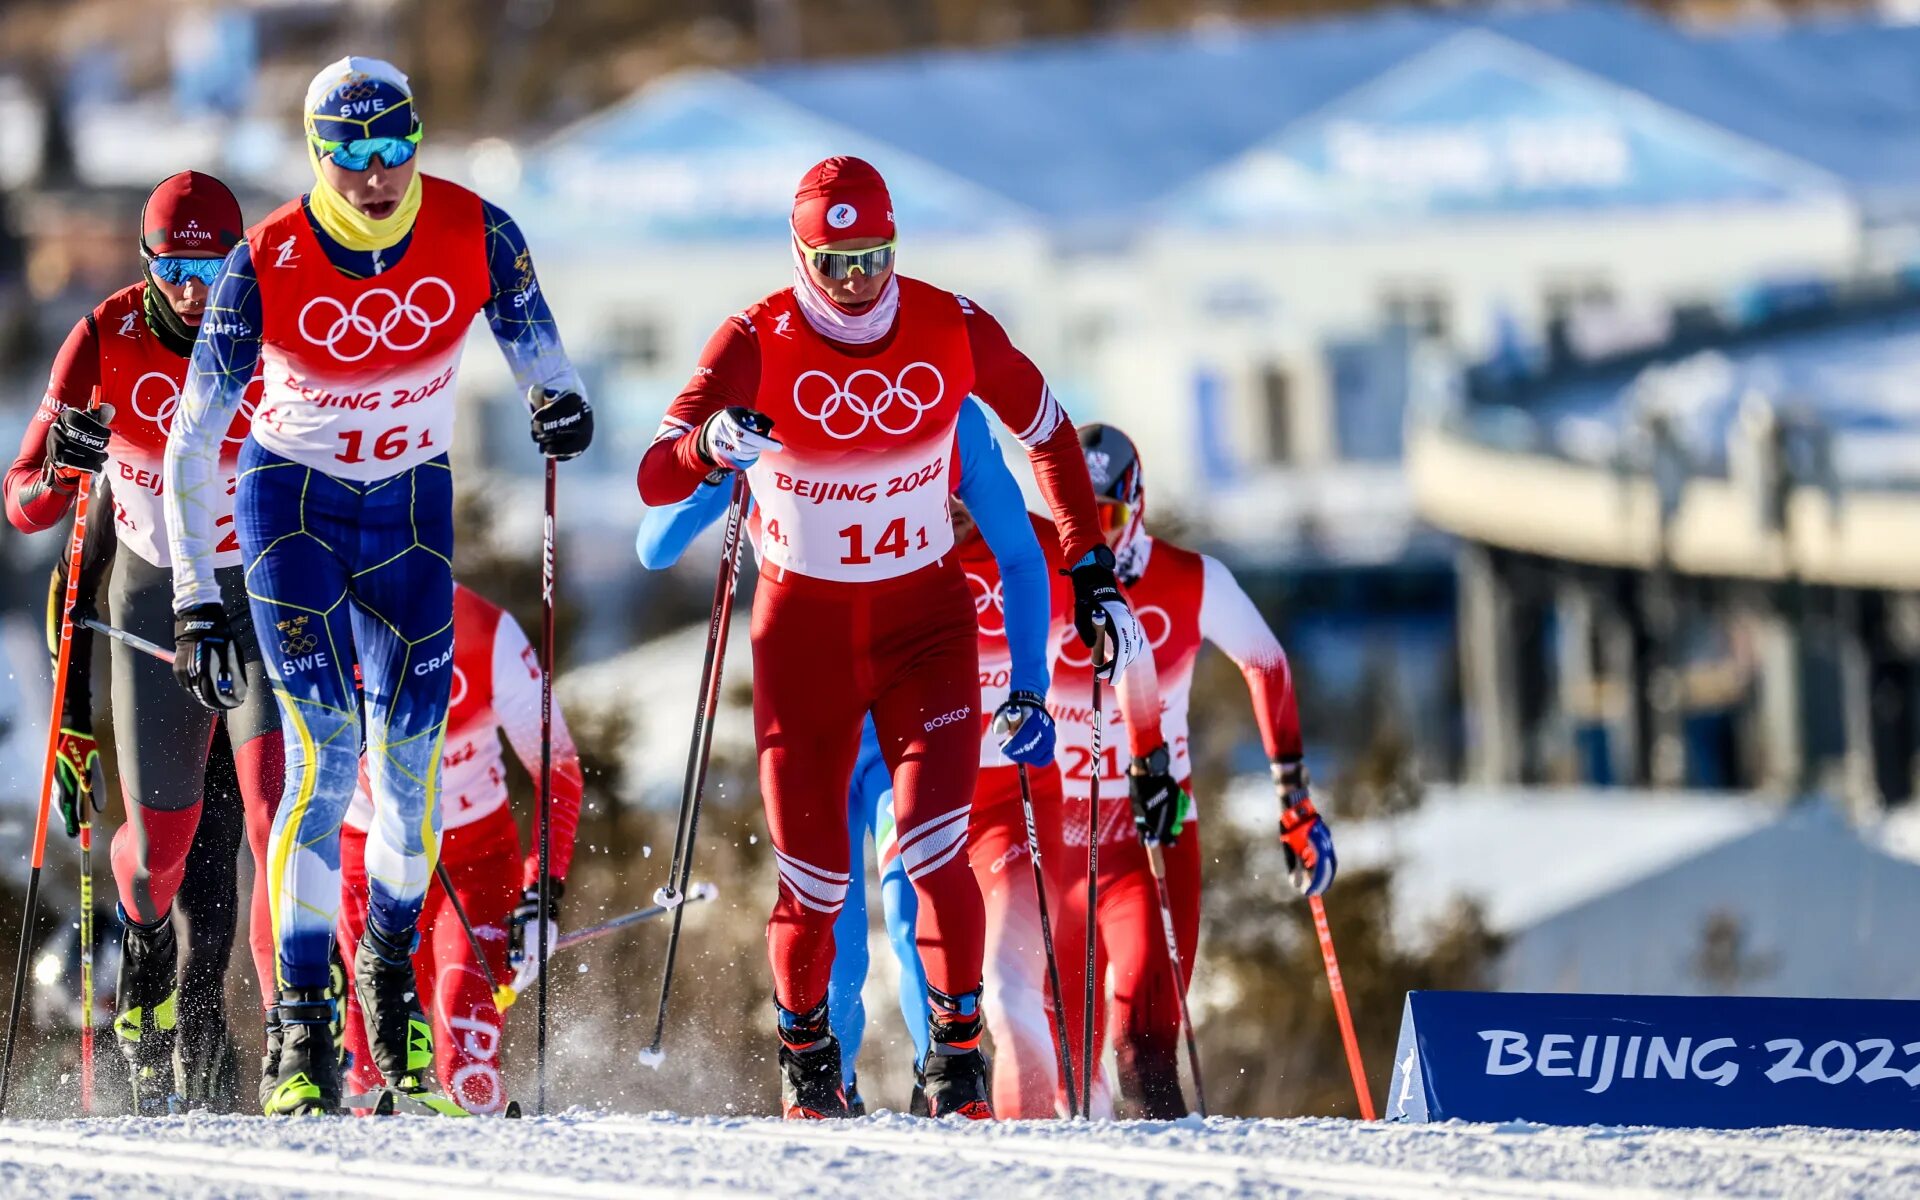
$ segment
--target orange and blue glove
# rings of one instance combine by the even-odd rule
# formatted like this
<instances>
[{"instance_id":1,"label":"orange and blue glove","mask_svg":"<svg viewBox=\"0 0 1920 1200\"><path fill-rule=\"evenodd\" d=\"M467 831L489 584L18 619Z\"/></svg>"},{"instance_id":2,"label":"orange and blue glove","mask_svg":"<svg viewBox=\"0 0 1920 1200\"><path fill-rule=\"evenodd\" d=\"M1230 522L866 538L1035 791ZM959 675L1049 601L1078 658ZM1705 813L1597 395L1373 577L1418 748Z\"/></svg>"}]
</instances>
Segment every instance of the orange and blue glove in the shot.
<instances>
[{"instance_id":1,"label":"orange and blue glove","mask_svg":"<svg viewBox=\"0 0 1920 1200\"><path fill-rule=\"evenodd\" d=\"M1337 871L1337 861L1331 834L1313 804L1305 765L1297 759L1271 764L1272 775L1280 801L1279 835L1291 883L1304 896L1317 896L1326 892L1333 882Z\"/></svg>"}]
</instances>

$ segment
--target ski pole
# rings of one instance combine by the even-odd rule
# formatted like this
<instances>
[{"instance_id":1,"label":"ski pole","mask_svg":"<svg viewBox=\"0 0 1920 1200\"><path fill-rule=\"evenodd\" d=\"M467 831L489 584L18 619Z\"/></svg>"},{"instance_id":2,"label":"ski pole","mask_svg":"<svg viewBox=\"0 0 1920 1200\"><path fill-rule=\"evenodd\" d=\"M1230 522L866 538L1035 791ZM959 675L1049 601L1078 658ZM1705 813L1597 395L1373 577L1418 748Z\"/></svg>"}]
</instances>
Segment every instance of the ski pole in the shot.
<instances>
[{"instance_id":1,"label":"ski pole","mask_svg":"<svg viewBox=\"0 0 1920 1200\"><path fill-rule=\"evenodd\" d=\"M554 954L600 938L663 915L672 910L669 906L656 904L582 929L565 933L554 941L550 952ZM515 982L495 986L494 993L496 1007L503 1011L517 1001L519 992ZM718 898L717 885L703 882L691 886L684 902L689 904Z\"/></svg>"},{"instance_id":2,"label":"ski pole","mask_svg":"<svg viewBox=\"0 0 1920 1200\"><path fill-rule=\"evenodd\" d=\"M93 969L94 954L92 844L92 828L89 810L91 801L81 796L79 807L81 811L79 838L81 858L79 935L80 939L81 1033L80 1094L83 1115L93 1116L94 1052L94 1027L93 1010L94 992Z\"/></svg>"},{"instance_id":3,"label":"ski pole","mask_svg":"<svg viewBox=\"0 0 1920 1200\"><path fill-rule=\"evenodd\" d=\"M137 651L169 664L174 663L174 653L150 641L93 617L83 617L77 623L120 642Z\"/></svg>"},{"instance_id":4,"label":"ski pole","mask_svg":"<svg viewBox=\"0 0 1920 1200\"><path fill-rule=\"evenodd\" d=\"M493 972L478 938L477 933L467 914L443 862L436 861L435 874L445 893L468 942L490 991L497 995L501 989Z\"/></svg>"},{"instance_id":5,"label":"ski pole","mask_svg":"<svg viewBox=\"0 0 1920 1200\"><path fill-rule=\"evenodd\" d=\"M549 455L545 460L545 481L542 578L542 620L543 660L541 707L541 774L538 798L537 960L541 967L538 978L536 1036L537 1086L536 1113L545 1115L547 1104L547 1052L549 1005L548 971L544 970L549 951L548 915L550 908L551 802L553 779L553 682L555 667L555 575L557 483L557 460Z\"/></svg>"},{"instance_id":6,"label":"ski pole","mask_svg":"<svg viewBox=\"0 0 1920 1200\"><path fill-rule=\"evenodd\" d=\"M1078 1118L1077 1095L1061 981L1052 930L1034 808L1027 767L1022 763L1017 765L1021 796L1044 950L1052 993L1053 1015L1068 1102L1070 1117Z\"/></svg>"},{"instance_id":7,"label":"ski pole","mask_svg":"<svg viewBox=\"0 0 1920 1200\"><path fill-rule=\"evenodd\" d=\"M13 991L10 999L4 1051L0 1051L0 1115L4 1115L27 971L33 929L37 915L39 887L44 863L46 839L57 759L61 709L71 660L72 614L78 600L87 516L93 481L92 476L78 472L71 477L77 483L73 527L68 550L68 572L54 676L49 728L30 864L30 872L20 932Z\"/></svg>"},{"instance_id":8,"label":"ski pole","mask_svg":"<svg viewBox=\"0 0 1920 1200\"><path fill-rule=\"evenodd\" d=\"M710 749L738 571L741 536L749 489L744 472L736 472L724 528L720 565L717 573L704 660L668 885L655 891L655 904L672 910L673 917L666 950L655 1025L649 1046L640 1053L640 1062L658 1069L664 1059L661 1047L682 921L682 907L691 873L694 845Z\"/></svg>"},{"instance_id":9,"label":"ski pole","mask_svg":"<svg viewBox=\"0 0 1920 1200\"><path fill-rule=\"evenodd\" d=\"M1169 960L1178 1018L1184 1034L1190 1069L1193 1076L1198 1114L1204 1119L1208 1114L1196 1036L1188 1004L1185 972L1178 944L1166 875L1163 847L1156 842L1146 840L1145 845L1150 870L1155 882L1162 924Z\"/></svg>"},{"instance_id":10,"label":"ski pole","mask_svg":"<svg viewBox=\"0 0 1920 1200\"><path fill-rule=\"evenodd\" d=\"M1092 758L1090 771L1087 866L1087 894L1084 1001L1080 1116L1091 1119L1092 1084L1096 1054L1094 1045L1096 993L1103 990L1096 978L1097 957L1099 806L1099 787L1102 768L1102 747L1103 731L1100 666L1105 640L1104 625L1096 628L1095 642L1092 652L1093 675L1091 705Z\"/></svg>"},{"instance_id":11,"label":"ski pole","mask_svg":"<svg viewBox=\"0 0 1920 1200\"><path fill-rule=\"evenodd\" d=\"M1320 896L1310 896L1309 902L1352 1079L1361 1114L1365 1120L1376 1120L1376 1112L1365 1075L1365 1071L1323 902Z\"/></svg>"}]
</instances>

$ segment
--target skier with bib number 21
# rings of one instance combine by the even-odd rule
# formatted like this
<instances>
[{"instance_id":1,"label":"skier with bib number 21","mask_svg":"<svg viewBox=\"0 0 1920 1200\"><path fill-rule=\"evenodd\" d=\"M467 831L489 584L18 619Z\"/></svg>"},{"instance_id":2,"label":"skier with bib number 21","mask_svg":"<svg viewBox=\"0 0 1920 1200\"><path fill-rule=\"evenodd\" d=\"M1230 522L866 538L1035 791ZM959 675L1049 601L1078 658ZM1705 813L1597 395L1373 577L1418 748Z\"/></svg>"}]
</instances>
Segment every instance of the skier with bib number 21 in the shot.
<instances>
[{"instance_id":1,"label":"skier with bib number 21","mask_svg":"<svg viewBox=\"0 0 1920 1200\"><path fill-rule=\"evenodd\" d=\"M1022 442L1059 529L1075 593L1077 628L1090 643L1104 629L1109 675L1140 653L1140 629L1120 592L1073 427L1037 369L991 317L963 297L893 273L896 235L890 192L877 169L854 157L821 161L801 180L791 217L795 282L729 319L709 341L692 380L674 401L639 470L639 492L650 506L676 503L716 471L744 470L761 515L761 574L753 608L754 702L761 786L781 881L768 930L785 1112L791 1119L847 1116L839 1050L826 1013L834 924L850 884L846 795L864 719L870 712L894 783L900 852L920 902L918 942L927 977L931 1043L923 1078L931 1116L992 1117L985 1058L978 1050L985 911L965 850L982 726L975 618L948 511L956 419L969 393L978 396ZM1038 698L1010 699L1008 726L1042 711Z\"/></svg>"}]
</instances>

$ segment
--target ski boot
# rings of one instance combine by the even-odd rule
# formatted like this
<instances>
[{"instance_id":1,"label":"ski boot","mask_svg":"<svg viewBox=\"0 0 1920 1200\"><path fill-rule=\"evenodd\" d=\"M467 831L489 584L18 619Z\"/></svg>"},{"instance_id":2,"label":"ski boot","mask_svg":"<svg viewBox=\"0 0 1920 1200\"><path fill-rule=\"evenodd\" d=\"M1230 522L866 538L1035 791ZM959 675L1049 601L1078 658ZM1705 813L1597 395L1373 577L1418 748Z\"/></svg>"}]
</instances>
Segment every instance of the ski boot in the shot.
<instances>
[{"instance_id":1,"label":"ski boot","mask_svg":"<svg viewBox=\"0 0 1920 1200\"><path fill-rule=\"evenodd\" d=\"M829 1029L825 1000L805 1015L795 1014L775 1003L780 1041L779 1062L782 1073L782 1114L788 1120L817 1120L840 1119L852 1116L842 1081L840 1045Z\"/></svg>"},{"instance_id":2,"label":"ski boot","mask_svg":"<svg viewBox=\"0 0 1920 1200\"><path fill-rule=\"evenodd\" d=\"M411 930L401 937L390 937L370 919L356 951L353 972L355 990L366 1025L370 1052L375 1065L390 1088L403 1093L418 1094L430 1091L433 1056L432 1028L421 1005L411 956L415 939Z\"/></svg>"},{"instance_id":3,"label":"ski boot","mask_svg":"<svg viewBox=\"0 0 1920 1200\"><path fill-rule=\"evenodd\" d=\"M187 1109L225 1114L239 1111L238 1060L222 1004L203 1000L182 1004L173 1049L173 1070L178 1093Z\"/></svg>"},{"instance_id":4,"label":"ski boot","mask_svg":"<svg viewBox=\"0 0 1920 1200\"><path fill-rule=\"evenodd\" d=\"M176 977L178 949L170 914L151 926L142 926L119 909L122 928L121 955L116 991L118 1009L113 1026L116 1044L129 1065L134 1114L138 1115L166 1115L174 1088L173 1049L178 1012Z\"/></svg>"},{"instance_id":5,"label":"ski boot","mask_svg":"<svg viewBox=\"0 0 1920 1200\"><path fill-rule=\"evenodd\" d=\"M978 1047L983 1026L978 1005L980 990L954 997L928 987L931 1045L919 1075L929 1117L959 1116L970 1120L993 1120L987 1059Z\"/></svg>"},{"instance_id":6,"label":"ski boot","mask_svg":"<svg viewBox=\"0 0 1920 1200\"><path fill-rule=\"evenodd\" d=\"M263 1111L267 1110L278 1082L279 1064L282 1039L282 1029L278 1005L266 1009L264 1025L264 1050L261 1066L261 1076L258 1089L258 1098Z\"/></svg>"},{"instance_id":7,"label":"ski boot","mask_svg":"<svg viewBox=\"0 0 1920 1200\"><path fill-rule=\"evenodd\" d=\"M332 1039L333 1006L324 988L286 988L281 991L270 1028L269 1055L274 1067L273 1084L261 1106L267 1115L333 1114L339 1111L340 1095L337 1054Z\"/></svg>"},{"instance_id":8,"label":"ski boot","mask_svg":"<svg viewBox=\"0 0 1920 1200\"><path fill-rule=\"evenodd\" d=\"M864 1117L867 1113L866 1106L859 1090L857 1076L845 1080L844 1092L849 1115L853 1117Z\"/></svg>"}]
</instances>

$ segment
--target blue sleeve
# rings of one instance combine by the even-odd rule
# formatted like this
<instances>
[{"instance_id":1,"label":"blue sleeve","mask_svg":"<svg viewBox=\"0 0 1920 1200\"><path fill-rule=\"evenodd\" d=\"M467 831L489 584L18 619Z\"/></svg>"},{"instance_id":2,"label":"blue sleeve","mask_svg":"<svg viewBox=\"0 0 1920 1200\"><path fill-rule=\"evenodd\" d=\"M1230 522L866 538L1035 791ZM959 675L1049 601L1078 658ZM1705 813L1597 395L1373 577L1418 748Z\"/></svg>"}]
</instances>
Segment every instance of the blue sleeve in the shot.
<instances>
[{"instance_id":1,"label":"blue sleeve","mask_svg":"<svg viewBox=\"0 0 1920 1200\"><path fill-rule=\"evenodd\" d=\"M677 561L698 534L724 516L730 499L731 476L717 483L702 482L688 498L671 505L647 508L641 520L635 544L637 554L643 566L650 570L664 569Z\"/></svg>"},{"instance_id":2,"label":"blue sleeve","mask_svg":"<svg viewBox=\"0 0 1920 1200\"><path fill-rule=\"evenodd\" d=\"M1046 561L1031 523L1023 494L1005 463L985 417L978 405L970 401L962 405L957 434L961 470L957 493L969 511L998 564L1003 584L1006 631L1011 657L1010 690L1045 694L1049 685L1046 646L1051 620L1050 592Z\"/></svg>"},{"instance_id":3,"label":"blue sleeve","mask_svg":"<svg viewBox=\"0 0 1920 1200\"><path fill-rule=\"evenodd\" d=\"M523 394L536 386L556 392L571 391L585 395L581 380L568 356L538 280L524 235L509 215L483 199L482 204L491 295L483 308L487 321Z\"/></svg>"}]
</instances>

